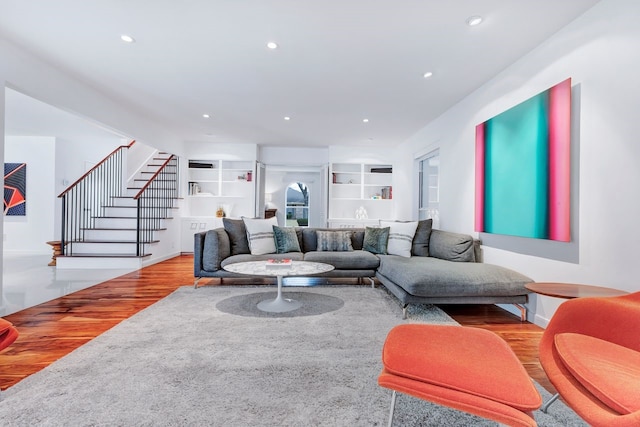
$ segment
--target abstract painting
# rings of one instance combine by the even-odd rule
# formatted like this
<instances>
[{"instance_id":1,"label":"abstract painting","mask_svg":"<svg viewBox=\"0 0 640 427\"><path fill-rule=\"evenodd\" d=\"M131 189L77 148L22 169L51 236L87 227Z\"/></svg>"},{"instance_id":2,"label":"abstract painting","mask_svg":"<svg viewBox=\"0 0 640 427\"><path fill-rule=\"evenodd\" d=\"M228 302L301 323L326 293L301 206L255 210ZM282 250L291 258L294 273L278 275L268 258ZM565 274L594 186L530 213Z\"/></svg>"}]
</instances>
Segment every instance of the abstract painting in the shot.
<instances>
[{"instance_id":1,"label":"abstract painting","mask_svg":"<svg viewBox=\"0 0 640 427\"><path fill-rule=\"evenodd\" d=\"M552 240L570 242L570 173L571 113L571 79L568 79L476 126L476 172L475 230L481 232Z\"/></svg>"},{"instance_id":2,"label":"abstract painting","mask_svg":"<svg viewBox=\"0 0 640 427\"><path fill-rule=\"evenodd\" d=\"M26 216L26 163L4 163L4 214L8 216Z\"/></svg>"}]
</instances>

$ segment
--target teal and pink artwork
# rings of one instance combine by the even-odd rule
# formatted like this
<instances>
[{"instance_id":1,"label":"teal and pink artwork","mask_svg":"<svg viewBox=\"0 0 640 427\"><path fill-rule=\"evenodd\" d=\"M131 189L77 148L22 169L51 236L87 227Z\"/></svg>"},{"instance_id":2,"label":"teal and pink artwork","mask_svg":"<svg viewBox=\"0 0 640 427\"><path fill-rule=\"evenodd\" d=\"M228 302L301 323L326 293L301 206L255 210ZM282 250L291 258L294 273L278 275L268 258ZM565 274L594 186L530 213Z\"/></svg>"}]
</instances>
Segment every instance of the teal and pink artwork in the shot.
<instances>
[{"instance_id":1,"label":"teal and pink artwork","mask_svg":"<svg viewBox=\"0 0 640 427\"><path fill-rule=\"evenodd\" d=\"M26 163L4 163L4 214L8 216L26 216Z\"/></svg>"},{"instance_id":2,"label":"teal and pink artwork","mask_svg":"<svg viewBox=\"0 0 640 427\"><path fill-rule=\"evenodd\" d=\"M570 191L571 79L567 79L545 91L476 126L476 185L475 230L481 232L570 242Z\"/></svg>"}]
</instances>

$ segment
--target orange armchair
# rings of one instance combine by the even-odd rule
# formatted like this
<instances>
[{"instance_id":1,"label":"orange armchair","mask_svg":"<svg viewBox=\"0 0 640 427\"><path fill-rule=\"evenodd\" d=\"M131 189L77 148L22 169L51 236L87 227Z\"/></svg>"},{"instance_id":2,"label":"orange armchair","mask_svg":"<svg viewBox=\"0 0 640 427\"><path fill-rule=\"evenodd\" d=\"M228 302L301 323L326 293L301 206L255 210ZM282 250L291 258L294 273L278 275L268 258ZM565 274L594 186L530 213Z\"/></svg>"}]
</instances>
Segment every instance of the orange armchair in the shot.
<instances>
[{"instance_id":1,"label":"orange armchair","mask_svg":"<svg viewBox=\"0 0 640 427\"><path fill-rule=\"evenodd\" d=\"M19 334L17 330L13 325L13 324L1 318L0 319L0 351L4 349L13 343L17 338Z\"/></svg>"},{"instance_id":2,"label":"orange armchair","mask_svg":"<svg viewBox=\"0 0 640 427\"><path fill-rule=\"evenodd\" d=\"M542 337L540 345L540 361L549 379L565 402L584 420L594 426L640 426L640 291L626 296L603 298L582 298L570 300L563 303L552 318Z\"/></svg>"}]
</instances>

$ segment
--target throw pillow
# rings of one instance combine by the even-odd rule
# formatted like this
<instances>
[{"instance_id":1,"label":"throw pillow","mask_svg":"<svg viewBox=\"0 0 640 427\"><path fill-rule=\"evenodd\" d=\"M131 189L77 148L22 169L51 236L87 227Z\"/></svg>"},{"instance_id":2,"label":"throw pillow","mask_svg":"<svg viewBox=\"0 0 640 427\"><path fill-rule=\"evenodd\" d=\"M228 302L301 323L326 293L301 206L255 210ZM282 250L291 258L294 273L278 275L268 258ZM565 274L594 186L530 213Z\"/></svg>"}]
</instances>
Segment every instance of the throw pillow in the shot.
<instances>
[{"instance_id":1,"label":"throw pillow","mask_svg":"<svg viewBox=\"0 0 640 427\"><path fill-rule=\"evenodd\" d=\"M432 230L432 219L428 219L419 221L412 245L412 255L417 256L429 256L429 243Z\"/></svg>"},{"instance_id":2,"label":"throw pillow","mask_svg":"<svg viewBox=\"0 0 640 427\"><path fill-rule=\"evenodd\" d=\"M450 261L463 262L475 262L474 241L473 237L469 235L442 231L434 228L431 234L429 244L429 256Z\"/></svg>"},{"instance_id":3,"label":"throw pillow","mask_svg":"<svg viewBox=\"0 0 640 427\"><path fill-rule=\"evenodd\" d=\"M276 249L276 253L301 252L296 230L290 227L280 227L274 225L273 228Z\"/></svg>"},{"instance_id":4,"label":"throw pillow","mask_svg":"<svg viewBox=\"0 0 640 427\"><path fill-rule=\"evenodd\" d=\"M365 232L363 246L363 250L365 250L375 254L387 254L387 247L390 229L387 227L382 228L366 227Z\"/></svg>"},{"instance_id":5,"label":"throw pillow","mask_svg":"<svg viewBox=\"0 0 640 427\"><path fill-rule=\"evenodd\" d=\"M242 217L247 231L247 239L249 244L249 248L252 255L259 255L271 253L275 253L276 249L274 237L273 226L277 224L277 218L273 217L268 219L251 219Z\"/></svg>"},{"instance_id":6,"label":"throw pillow","mask_svg":"<svg viewBox=\"0 0 640 427\"><path fill-rule=\"evenodd\" d=\"M243 219L238 219L222 218L224 228L229 236L231 247L231 255L245 254L249 254L250 252L247 236L246 228Z\"/></svg>"},{"instance_id":7,"label":"throw pillow","mask_svg":"<svg viewBox=\"0 0 640 427\"><path fill-rule=\"evenodd\" d=\"M316 231L317 237L317 251L353 251L352 240L351 242L352 232L350 231L321 231Z\"/></svg>"},{"instance_id":8,"label":"throw pillow","mask_svg":"<svg viewBox=\"0 0 640 427\"><path fill-rule=\"evenodd\" d=\"M380 227L389 227L389 234L387 248L387 253L390 255L396 255L409 258L411 256L412 244L416 230L418 225L418 221L406 222L400 222L386 221L380 220Z\"/></svg>"}]
</instances>

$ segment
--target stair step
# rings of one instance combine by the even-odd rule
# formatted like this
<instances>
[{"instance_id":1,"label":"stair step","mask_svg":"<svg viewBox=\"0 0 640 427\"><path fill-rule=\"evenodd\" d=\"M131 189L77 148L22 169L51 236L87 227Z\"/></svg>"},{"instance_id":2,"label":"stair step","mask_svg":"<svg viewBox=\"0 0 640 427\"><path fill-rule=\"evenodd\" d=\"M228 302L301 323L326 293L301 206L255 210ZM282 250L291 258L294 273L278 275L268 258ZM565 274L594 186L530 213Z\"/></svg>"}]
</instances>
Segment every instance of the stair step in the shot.
<instances>
[{"instance_id":1,"label":"stair step","mask_svg":"<svg viewBox=\"0 0 640 427\"><path fill-rule=\"evenodd\" d=\"M87 239L83 240L77 240L68 243L90 243L103 244L101 243L110 244L137 244L136 240L110 240ZM150 241L146 241L140 242L144 244L158 243L160 240L152 240Z\"/></svg>"},{"instance_id":2,"label":"stair step","mask_svg":"<svg viewBox=\"0 0 640 427\"><path fill-rule=\"evenodd\" d=\"M96 231L100 230L109 231L135 231L138 229L134 228L126 228L106 227L95 227L93 228L80 228L80 230L89 231L96 230ZM157 229L152 230L154 231L163 231L168 230L165 228L159 228Z\"/></svg>"},{"instance_id":3,"label":"stair step","mask_svg":"<svg viewBox=\"0 0 640 427\"><path fill-rule=\"evenodd\" d=\"M142 171L139 173L144 174L154 174L158 172L147 171ZM177 175L177 172L163 172L164 174L171 175Z\"/></svg>"},{"instance_id":4,"label":"stair step","mask_svg":"<svg viewBox=\"0 0 640 427\"><path fill-rule=\"evenodd\" d=\"M71 255L60 255L56 258L76 258L80 257L87 258L143 258L151 256L153 254L146 254L141 256L123 253L75 253Z\"/></svg>"}]
</instances>

